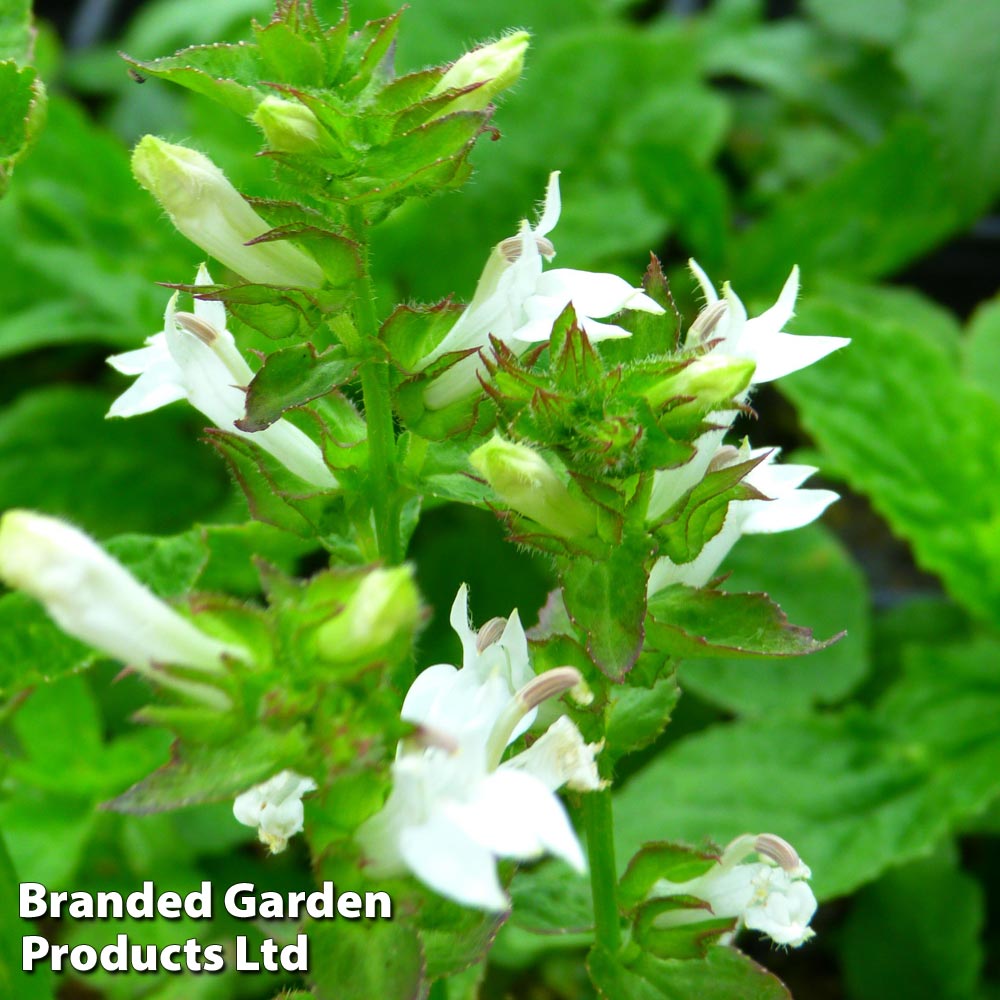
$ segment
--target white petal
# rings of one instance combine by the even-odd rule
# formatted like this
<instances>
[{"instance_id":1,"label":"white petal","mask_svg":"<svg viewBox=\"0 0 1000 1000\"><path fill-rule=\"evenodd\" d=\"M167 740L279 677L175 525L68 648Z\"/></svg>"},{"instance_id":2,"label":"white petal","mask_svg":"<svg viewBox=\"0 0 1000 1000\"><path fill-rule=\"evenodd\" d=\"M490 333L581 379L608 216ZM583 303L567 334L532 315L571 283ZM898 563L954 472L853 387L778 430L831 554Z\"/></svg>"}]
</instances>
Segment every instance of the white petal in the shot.
<instances>
[{"instance_id":1,"label":"white petal","mask_svg":"<svg viewBox=\"0 0 1000 1000\"><path fill-rule=\"evenodd\" d=\"M258 787L254 787L236 797L233 806L234 817L242 824L252 827L258 827L261 811L266 803Z\"/></svg>"},{"instance_id":2,"label":"white petal","mask_svg":"<svg viewBox=\"0 0 1000 1000\"><path fill-rule=\"evenodd\" d=\"M604 323L588 318L584 318L581 324L591 343L596 343L606 340L627 338L632 335L629 331L617 325Z\"/></svg>"},{"instance_id":3,"label":"white petal","mask_svg":"<svg viewBox=\"0 0 1000 1000\"><path fill-rule=\"evenodd\" d=\"M407 867L422 881L441 894L464 905L495 911L506 910L508 902L497 877L494 855L452 824L443 815L434 815L426 823L403 830L399 838L400 853Z\"/></svg>"},{"instance_id":4,"label":"white petal","mask_svg":"<svg viewBox=\"0 0 1000 1000\"><path fill-rule=\"evenodd\" d=\"M174 402L185 398L185 391L183 387L174 382L151 379L141 375L132 385L116 398L109 409L107 416L125 418L144 414Z\"/></svg>"},{"instance_id":5,"label":"white petal","mask_svg":"<svg viewBox=\"0 0 1000 1000\"><path fill-rule=\"evenodd\" d=\"M170 356L167 348L165 334L161 332L147 339L145 346L141 348L108 357L105 361L113 368L123 374L132 376L141 374L160 364L170 361Z\"/></svg>"},{"instance_id":6,"label":"white petal","mask_svg":"<svg viewBox=\"0 0 1000 1000\"><path fill-rule=\"evenodd\" d=\"M630 300L642 294L641 289L636 289L621 277L612 274L564 268L556 268L543 273L536 283L536 294L561 299L565 302L572 301L579 316L602 318L621 311Z\"/></svg>"},{"instance_id":7,"label":"white petal","mask_svg":"<svg viewBox=\"0 0 1000 1000\"><path fill-rule=\"evenodd\" d=\"M545 236L554 229L559 219L561 211L561 199L559 183L560 171L550 172L542 214L533 230L536 236Z\"/></svg>"},{"instance_id":8,"label":"white petal","mask_svg":"<svg viewBox=\"0 0 1000 1000\"><path fill-rule=\"evenodd\" d=\"M828 506L840 498L834 491L819 489L799 489L779 499L771 501L751 501L747 506L751 507L751 511L742 526L742 534L774 533L795 529L810 523L820 517Z\"/></svg>"},{"instance_id":9,"label":"white petal","mask_svg":"<svg viewBox=\"0 0 1000 1000\"><path fill-rule=\"evenodd\" d=\"M774 333L781 332L784 327L794 315L794 307L799 289L799 270L796 264L792 269L774 305L758 316L748 320L748 332Z\"/></svg>"},{"instance_id":10,"label":"white petal","mask_svg":"<svg viewBox=\"0 0 1000 1000\"><path fill-rule=\"evenodd\" d=\"M287 419L280 419L260 432L238 432L249 440L254 441L280 461L285 467L311 485L324 489L332 489L338 486L337 480L325 463L321 447Z\"/></svg>"},{"instance_id":11,"label":"white petal","mask_svg":"<svg viewBox=\"0 0 1000 1000\"><path fill-rule=\"evenodd\" d=\"M478 656L477 645L477 633L470 625L468 605L468 586L463 583L458 590L450 612L449 623L460 639L463 650L463 665L473 664Z\"/></svg>"},{"instance_id":12,"label":"white petal","mask_svg":"<svg viewBox=\"0 0 1000 1000\"><path fill-rule=\"evenodd\" d=\"M751 328L749 322L739 345L739 355L755 361L756 368L753 380L755 384L768 382L809 366L850 343L850 338L795 335L782 332L764 332Z\"/></svg>"},{"instance_id":13,"label":"white petal","mask_svg":"<svg viewBox=\"0 0 1000 1000\"><path fill-rule=\"evenodd\" d=\"M498 644L505 652L507 656L511 683L515 691L531 680L535 675L531 667L527 641L524 629L520 621L518 609L514 609L508 619Z\"/></svg>"},{"instance_id":14,"label":"white petal","mask_svg":"<svg viewBox=\"0 0 1000 1000\"><path fill-rule=\"evenodd\" d=\"M705 305L708 306L718 301L718 295L714 286L704 271L696 261L692 258L688 262L689 267L699 284L705 299Z\"/></svg>"},{"instance_id":15,"label":"white petal","mask_svg":"<svg viewBox=\"0 0 1000 1000\"><path fill-rule=\"evenodd\" d=\"M511 758L500 768L512 768L525 771L534 776L553 792L566 785L578 791L591 791L599 789L602 785L594 757L600 748L600 744L587 744L574 723L567 716L560 716L532 746Z\"/></svg>"},{"instance_id":16,"label":"white petal","mask_svg":"<svg viewBox=\"0 0 1000 1000\"><path fill-rule=\"evenodd\" d=\"M206 322L217 331L227 330L227 322L225 308L223 302L194 298L194 312L196 316ZM196 285L210 285L214 284L206 266L203 262L199 267L195 282Z\"/></svg>"},{"instance_id":17,"label":"white petal","mask_svg":"<svg viewBox=\"0 0 1000 1000\"><path fill-rule=\"evenodd\" d=\"M409 722L431 726L440 725L435 708L440 696L453 684L458 671L455 667L447 664L436 664L422 671L414 680L405 696L401 712L401 718Z\"/></svg>"},{"instance_id":18,"label":"white petal","mask_svg":"<svg viewBox=\"0 0 1000 1000\"><path fill-rule=\"evenodd\" d=\"M513 769L501 768L482 781L466 804L450 804L449 813L470 837L500 856L527 859L549 852L561 857L578 870L586 868L582 850L561 802L543 783L530 774Z\"/></svg>"}]
</instances>

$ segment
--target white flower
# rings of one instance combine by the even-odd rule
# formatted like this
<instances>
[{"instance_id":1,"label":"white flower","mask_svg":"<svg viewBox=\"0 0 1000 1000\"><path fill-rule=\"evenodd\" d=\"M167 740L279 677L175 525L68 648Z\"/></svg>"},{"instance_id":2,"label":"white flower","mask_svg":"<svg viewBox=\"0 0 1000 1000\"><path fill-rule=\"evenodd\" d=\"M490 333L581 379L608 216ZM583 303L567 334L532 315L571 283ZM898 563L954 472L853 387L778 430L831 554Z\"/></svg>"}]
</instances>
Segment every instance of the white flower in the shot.
<instances>
[{"instance_id":1,"label":"white flower","mask_svg":"<svg viewBox=\"0 0 1000 1000\"><path fill-rule=\"evenodd\" d=\"M487 348L491 334L517 353L550 337L553 323L571 301L579 322L592 342L630 336L623 327L598 321L627 308L660 314L664 310L645 293L616 275L559 268L543 272L542 259L552 260L556 251L547 237L558 221L561 207L557 172L551 173L542 214L534 228L524 219L517 235L501 242L493 251L482 274L473 299L441 343L417 365L422 369L448 352ZM428 408L439 409L478 389L477 375L486 372L480 356L472 355L455 364L429 385L423 397Z\"/></svg>"},{"instance_id":2,"label":"white flower","mask_svg":"<svg viewBox=\"0 0 1000 1000\"><path fill-rule=\"evenodd\" d=\"M218 427L257 443L307 483L327 490L338 486L335 478L325 464L319 446L290 422L281 418L262 431L244 432L234 425L244 414L246 399L244 390L254 374L240 353L231 332L227 330L225 309L221 303L194 299L194 314L176 311L177 292L169 299L164 318L164 330L148 338L144 347L106 359L118 372L139 377L111 406L108 417L129 417L143 414L180 399L185 399ZM196 285L213 284L205 265L199 267Z\"/></svg>"},{"instance_id":3,"label":"white flower","mask_svg":"<svg viewBox=\"0 0 1000 1000\"><path fill-rule=\"evenodd\" d=\"M802 336L786 333L781 329L793 316L799 285L798 266L793 268L775 304L758 317L748 318L746 309L727 281L721 300L705 273L692 259L688 264L699 283L707 304L689 329L685 346L690 349L713 343L707 356L746 359L754 362L755 370L748 388L741 398L746 399L754 385L774 380L815 363L832 352L849 344L848 338L821 336ZM654 521L703 478L738 411L729 410L710 413L706 419L716 427L696 440L696 452L692 459L677 468L662 470L655 474L647 516Z\"/></svg>"},{"instance_id":4,"label":"white flower","mask_svg":"<svg viewBox=\"0 0 1000 1000\"><path fill-rule=\"evenodd\" d=\"M765 834L760 836L746 835L738 838L726 848L718 864L701 876L682 883L659 880L651 892L652 899L680 895L692 896L708 903L715 917L737 917L739 925L765 934L779 945L798 947L816 935L809 925L817 907L817 901L807 881L812 873L788 843L775 835ZM678 909L661 914L655 919L658 927L697 922L706 918L702 910ZM755 853L763 860L750 863L740 863Z\"/></svg>"},{"instance_id":5,"label":"white flower","mask_svg":"<svg viewBox=\"0 0 1000 1000\"><path fill-rule=\"evenodd\" d=\"M728 282L724 284L722 300L705 273L695 261L691 260L689 265L699 283L706 300L706 307L689 330L686 343L688 348L718 340L709 353L752 360L756 366L751 385L768 382L806 367L850 343L848 338L821 336L802 336L786 333L781 328L792 318L799 287L799 272L797 266L793 268L774 305L757 317L748 318L745 307Z\"/></svg>"},{"instance_id":6,"label":"white flower","mask_svg":"<svg viewBox=\"0 0 1000 1000\"><path fill-rule=\"evenodd\" d=\"M156 199L179 231L196 245L250 282L292 287L317 288L324 284L324 275L317 262L288 240L274 240L257 243L251 242L273 228L250 205L208 157L187 147L168 143L152 135L147 135L137 144L132 157L132 169L137 179Z\"/></svg>"},{"instance_id":7,"label":"white flower","mask_svg":"<svg viewBox=\"0 0 1000 1000\"><path fill-rule=\"evenodd\" d=\"M764 448L751 451L745 442L740 450L725 445L717 451L714 461L717 468L725 468L756 458L764 459L742 479L770 500L731 501L721 529L690 563L676 564L667 557L662 557L655 563L649 578L648 590L649 596L670 585L679 583L694 587L704 586L715 574L720 564L742 535L780 532L795 529L810 523L820 516L829 505L839 498L834 491L819 489L800 489L801 484L817 471L815 467L795 464L777 465L774 461L781 450Z\"/></svg>"},{"instance_id":8,"label":"white flower","mask_svg":"<svg viewBox=\"0 0 1000 1000\"><path fill-rule=\"evenodd\" d=\"M163 668L172 664L213 674L222 671L224 658L248 660L247 651L208 636L147 589L88 536L66 522L25 510L10 510L0 519L0 578L10 586L23 590L42 603L53 620L66 632L160 682L222 709L228 707L228 699L216 688L175 677Z\"/></svg>"},{"instance_id":9,"label":"white flower","mask_svg":"<svg viewBox=\"0 0 1000 1000\"><path fill-rule=\"evenodd\" d=\"M422 672L405 699L402 716L417 727L413 737L401 743L393 767L393 789L383 809L363 824L357 834L372 873L389 876L408 870L436 891L467 906L490 910L504 910L508 903L496 873L496 858L533 859L547 852L558 855L580 871L584 868L583 852L555 790L565 785L585 792L601 786L593 756L601 747L585 743L571 720L562 716L530 748L501 763L506 747L528 728L541 701L578 687L581 675L572 668L557 668L536 677L531 672L525 637L515 610L508 621L493 619L476 632L468 626L466 589L461 587L450 618L464 645L464 665L460 670L443 663Z\"/></svg>"},{"instance_id":10,"label":"white flower","mask_svg":"<svg viewBox=\"0 0 1000 1000\"><path fill-rule=\"evenodd\" d=\"M303 829L304 819L303 794L316 790L317 786L313 780L286 769L238 796L233 805L234 816L242 824L257 828L260 841L268 846L271 853L279 853L285 849L288 840Z\"/></svg>"}]
</instances>

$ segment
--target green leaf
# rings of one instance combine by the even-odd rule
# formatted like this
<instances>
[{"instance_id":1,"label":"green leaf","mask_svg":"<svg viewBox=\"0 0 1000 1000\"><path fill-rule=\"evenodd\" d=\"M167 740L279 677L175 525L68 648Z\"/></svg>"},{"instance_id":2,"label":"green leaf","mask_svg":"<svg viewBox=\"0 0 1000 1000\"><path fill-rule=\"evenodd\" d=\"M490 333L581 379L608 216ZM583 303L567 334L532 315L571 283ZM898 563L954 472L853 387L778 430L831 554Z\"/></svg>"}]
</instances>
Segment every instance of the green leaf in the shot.
<instances>
[{"instance_id":1,"label":"green leaf","mask_svg":"<svg viewBox=\"0 0 1000 1000\"><path fill-rule=\"evenodd\" d=\"M563 561L563 600L573 622L586 633L586 649L593 661L610 679L621 680L635 664L643 645L647 576L644 566L648 554L641 544L621 544L602 560L579 558Z\"/></svg>"},{"instance_id":2,"label":"green leaf","mask_svg":"<svg viewBox=\"0 0 1000 1000\"><path fill-rule=\"evenodd\" d=\"M996 297L978 307L971 319L963 346L963 371L968 380L1000 402L1000 379L995 375L1000 369L1000 297Z\"/></svg>"},{"instance_id":3,"label":"green leaf","mask_svg":"<svg viewBox=\"0 0 1000 1000\"><path fill-rule=\"evenodd\" d=\"M246 416L236 423L245 431L259 431L269 426L287 410L299 406L332 392L351 378L356 368L356 362L345 356L343 350L333 346L319 355L312 344L302 344L276 351L268 355L263 365L251 381L247 395Z\"/></svg>"},{"instance_id":4,"label":"green leaf","mask_svg":"<svg viewBox=\"0 0 1000 1000\"><path fill-rule=\"evenodd\" d=\"M305 750L305 739L300 727L278 733L260 727L240 736L239 743L222 746L190 746L174 745L171 761L104 805L107 810L140 815L176 809L195 804L229 799L296 762Z\"/></svg>"},{"instance_id":5,"label":"green leaf","mask_svg":"<svg viewBox=\"0 0 1000 1000\"><path fill-rule=\"evenodd\" d=\"M846 984L853 1000L882 1000L889 996L904 996L911 1000L971 1000L979 996L979 978L985 956L980 938L986 916L982 886L951 859L937 855L890 872L858 895L842 928L839 946Z\"/></svg>"},{"instance_id":6,"label":"green leaf","mask_svg":"<svg viewBox=\"0 0 1000 1000\"><path fill-rule=\"evenodd\" d=\"M648 647L679 658L726 655L745 657L770 656L797 656L818 651L835 642L838 636L823 642L813 639L812 630L790 624L786 615L766 594L756 593L739 594L674 584L650 598L647 623Z\"/></svg>"},{"instance_id":7,"label":"green leaf","mask_svg":"<svg viewBox=\"0 0 1000 1000\"><path fill-rule=\"evenodd\" d=\"M38 928L19 918L16 908L11 904L18 896L18 879L2 838L0 836L0 896L11 902L0 911L0 994L32 1000L52 1000L51 976L46 966L42 965L29 976L22 971L21 940L25 935L38 933Z\"/></svg>"},{"instance_id":8,"label":"green leaf","mask_svg":"<svg viewBox=\"0 0 1000 1000\"><path fill-rule=\"evenodd\" d=\"M340 921L314 923L306 927L310 940L310 979L316 1000L415 1000L422 995L424 960L420 943L415 931L398 920L365 923Z\"/></svg>"},{"instance_id":9,"label":"green leaf","mask_svg":"<svg viewBox=\"0 0 1000 1000\"><path fill-rule=\"evenodd\" d=\"M864 576L832 534L815 524L793 532L743 538L727 558L726 567L732 571L725 584L732 591L763 588L792 620L808 622L811 628L824 636L846 630L846 637L817 651L805 662L782 658L759 660L748 666L745 660L707 658L684 662L679 669L681 685L720 706L737 713L759 715L803 709L815 703L828 703L843 699L868 673L869 601Z\"/></svg>"},{"instance_id":10,"label":"green leaf","mask_svg":"<svg viewBox=\"0 0 1000 1000\"><path fill-rule=\"evenodd\" d=\"M1000 749L994 736L1000 701L1000 679L996 673L1000 644L982 639L975 644L911 649L904 661L904 675L869 713L858 708L838 714L799 718L771 718L718 725L680 741L632 778L619 792L616 802L616 840L622 864L643 842L665 838L724 843L745 832L780 832L812 868L817 895L824 898L842 895L874 879L888 868L927 854L955 825L981 812L1000 792Z\"/></svg>"},{"instance_id":11,"label":"green leaf","mask_svg":"<svg viewBox=\"0 0 1000 1000\"><path fill-rule=\"evenodd\" d=\"M564 862L550 859L530 869L517 871L510 885L512 904L510 919L511 925L538 935L561 935L591 930L594 922L591 889L588 877L572 870Z\"/></svg>"},{"instance_id":12,"label":"green leaf","mask_svg":"<svg viewBox=\"0 0 1000 1000\"><path fill-rule=\"evenodd\" d=\"M896 51L896 60L923 102L952 174L950 199L963 213L963 219L971 220L990 205L1000 188L996 165L1000 157L1000 74L996 71L1000 60L1000 17L995 7L972 0L942 0L916 5L909 30Z\"/></svg>"},{"instance_id":13,"label":"green leaf","mask_svg":"<svg viewBox=\"0 0 1000 1000\"><path fill-rule=\"evenodd\" d=\"M1000 403L962 379L952 353L908 326L894 321L889 302L884 316L856 310L822 299L804 303L801 313L803 328L854 337L852 345L811 368L782 380L782 390L794 400L805 427L837 470L855 489L867 495L895 532L910 541L920 567L940 575L948 591L971 611L992 621L1000 612L1000 495L992 487L992 469L1000 467L1000 440L993 429L1000 425Z\"/></svg>"},{"instance_id":14,"label":"green leaf","mask_svg":"<svg viewBox=\"0 0 1000 1000\"><path fill-rule=\"evenodd\" d=\"M226 493L225 480L209 452L197 442L190 411L156 413L129 420L105 420L111 399L103 393L89 389L56 385L26 393L0 414L0 508L28 507L65 517L97 535L181 529L219 505Z\"/></svg>"},{"instance_id":15,"label":"green leaf","mask_svg":"<svg viewBox=\"0 0 1000 1000\"><path fill-rule=\"evenodd\" d=\"M686 882L703 874L719 862L719 855L698 851L687 846L665 842L646 843L631 859L620 881L619 894L619 905L627 911L633 910L645 901L657 881L664 879L677 883Z\"/></svg>"},{"instance_id":16,"label":"green leaf","mask_svg":"<svg viewBox=\"0 0 1000 1000\"><path fill-rule=\"evenodd\" d=\"M714 946L703 960L658 959L646 952L626 959L614 956L598 946L590 952L587 963L592 980L603 1000L690 1000L696 996L699 1000L731 1000L734 996L746 1000L791 1000L791 996L781 982L737 950L724 946Z\"/></svg>"},{"instance_id":17,"label":"green leaf","mask_svg":"<svg viewBox=\"0 0 1000 1000\"><path fill-rule=\"evenodd\" d=\"M672 670L667 676L661 677L649 688L635 686L631 684L614 686L609 693L609 703L606 720L606 737L607 745L604 752L617 759L652 742L661 734L668 724L681 692ZM630 674L630 679L643 671L644 661L641 655L636 670Z\"/></svg>"}]
</instances>

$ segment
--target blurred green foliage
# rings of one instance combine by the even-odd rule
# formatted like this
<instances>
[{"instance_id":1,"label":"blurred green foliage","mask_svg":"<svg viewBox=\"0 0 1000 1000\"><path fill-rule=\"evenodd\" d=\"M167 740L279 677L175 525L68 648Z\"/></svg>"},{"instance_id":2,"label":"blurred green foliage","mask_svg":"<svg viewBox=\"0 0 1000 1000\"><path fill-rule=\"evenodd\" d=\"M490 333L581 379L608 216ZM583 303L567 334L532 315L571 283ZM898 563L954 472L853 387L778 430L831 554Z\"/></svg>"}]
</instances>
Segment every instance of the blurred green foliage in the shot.
<instances>
[{"instance_id":1,"label":"blurred green foliage","mask_svg":"<svg viewBox=\"0 0 1000 1000\"><path fill-rule=\"evenodd\" d=\"M807 0L795 15L769 20L756 0L720 0L698 15L680 18L614 0L511 0L486 6L456 0L412 0L396 62L401 72L453 57L474 41L520 25L534 33L526 76L495 117L503 137L474 151L475 178L464 191L400 208L376 234L375 268L383 303L469 297L489 250L540 197L549 170L563 170L564 213L556 237L560 264L640 276L651 248L664 257L678 302L690 316L696 302L681 263L690 254L753 302L772 299L793 263L801 264L806 289L793 330L853 337L852 347L781 384L798 417L750 429L756 442L802 447L849 496L824 527L742 543L728 566L742 589L765 590L822 638L847 628L848 638L807 660L698 660L682 666L679 720L657 743L623 762L618 807L622 864L647 839L725 840L747 830L774 830L792 841L812 867L820 897L852 897L785 970L810 993L809 964L823 950L840 964L843 995L854 999L996 996L998 985L982 981L983 892L996 891L996 870L962 862L960 832L977 826L994 851L1000 825L989 820L1000 796L1000 499L1000 298L982 303L966 324L916 291L880 285L963 233L996 203L1000 181L1000 7L980 0ZM204 148L248 193L278 195L252 125L166 83L132 81L114 49L148 60L188 44L245 36L248 17L270 14L263 0L158 0L144 5L120 37L82 51L61 51L43 23L35 60L51 94L47 123L36 137L25 4L0 3L0 183L10 183L0 207L0 507L29 506L68 517L101 537L143 533L117 542L120 557L161 589L225 586L253 598L252 551L291 569L310 553L269 528L247 537L224 523L244 519L219 461L197 439L198 421L179 407L127 426L102 420L122 381L102 360L158 331L168 282L191 280L199 253L174 232L128 171L128 146L148 131ZM59 888L94 888L159 877L179 891L207 876L296 886L306 875L294 858L265 867L224 807L198 807L165 819L112 816L96 809L166 758L162 737L126 721L141 702L135 677L111 687L109 669L72 676L93 659L17 595L0 596L0 690L10 662L42 662L35 693L0 710L0 887L5 900L17 874ZM470 582L478 621L519 606L530 624L548 586L548 567L502 544L497 526L481 512L443 505L422 522L413 550L422 587L437 615L422 639L421 663L448 661L454 655L443 613L462 578ZM539 937L526 917L502 931L489 981L499 991L529 965L541 997L583 998L585 987L559 974L560 949L580 947L573 937ZM145 997L254 995L252 981L151 978ZM609 967L598 972L612 995L654 996L656 977ZM518 875L514 892L544 900L552 864ZM391 13L389 0L356 0L354 20ZM134 994L108 976L86 982L114 997ZM16 995L45 997L50 986L37 976ZM28 615L31 629L16 636L3 624ZM893 581L865 578L887 559ZM340 13L337 0L316 3L327 20ZM447 994L468 997L469 976Z\"/></svg>"}]
</instances>

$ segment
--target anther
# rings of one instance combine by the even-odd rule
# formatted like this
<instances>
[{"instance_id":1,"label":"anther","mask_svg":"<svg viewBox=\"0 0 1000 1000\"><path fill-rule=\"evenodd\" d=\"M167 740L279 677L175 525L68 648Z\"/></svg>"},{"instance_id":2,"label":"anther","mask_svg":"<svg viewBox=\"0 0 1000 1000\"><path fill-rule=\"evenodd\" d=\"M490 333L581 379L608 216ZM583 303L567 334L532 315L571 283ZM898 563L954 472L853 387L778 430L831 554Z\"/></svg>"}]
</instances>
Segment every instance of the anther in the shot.
<instances>
[{"instance_id":1,"label":"anther","mask_svg":"<svg viewBox=\"0 0 1000 1000\"><path fill-rule=\"evenodd\" d=\"M212 326L194 314L182 311L174 313L174 318L177 324L200 339L206 345L211 346L218 338L219 334Z\"/></svg>"},{"instance_id":2,"label":"anther","mask_svg":"<svg viewBox=\"0 0 1000 1000\"><path fill-rule=\"evenodd\" d=\"M507 625L507 619L503 617L494 617L485 623L478 631L476 641L476 648L478 653L482 653L485 649L499 641Z\"/></svg>"}]
</instances>

